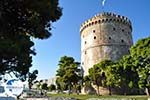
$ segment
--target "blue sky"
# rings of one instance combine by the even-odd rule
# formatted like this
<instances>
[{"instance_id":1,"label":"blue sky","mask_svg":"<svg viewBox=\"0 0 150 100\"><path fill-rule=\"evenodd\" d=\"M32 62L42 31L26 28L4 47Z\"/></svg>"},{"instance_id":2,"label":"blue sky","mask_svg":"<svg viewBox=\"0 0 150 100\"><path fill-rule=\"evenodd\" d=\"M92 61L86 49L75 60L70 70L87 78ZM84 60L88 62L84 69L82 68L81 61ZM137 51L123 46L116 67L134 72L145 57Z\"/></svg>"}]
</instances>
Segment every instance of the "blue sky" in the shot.
<instances>
[{"instance_id":1,"label":"blue sky","mask_svg":"<svg viewBox=\"0 0 150 100\"><path fill-rule=\"evenodd\" d=\"M60 1L60 5L63 9L63 13L62 17L58 21L53 24L52 36L49 39L45 40L35 40L35 47L37 54L33 59L33 66L31 70L37 69L39 70L38 79L47 79L51 77L54 77L58 68L58 62L62 56L67 55L67 56L71 56L75 58L75 60L80 62L80 33L79 31L81 23L98 13L101 13L103 10L107 12L113 12L122 15L127 16L132 22L133 32L132 32L134 44L138 39L150 36L150 0L106 0L104 9L102 10L101 0L58 0Z\"/></svg>"}]
</instances>

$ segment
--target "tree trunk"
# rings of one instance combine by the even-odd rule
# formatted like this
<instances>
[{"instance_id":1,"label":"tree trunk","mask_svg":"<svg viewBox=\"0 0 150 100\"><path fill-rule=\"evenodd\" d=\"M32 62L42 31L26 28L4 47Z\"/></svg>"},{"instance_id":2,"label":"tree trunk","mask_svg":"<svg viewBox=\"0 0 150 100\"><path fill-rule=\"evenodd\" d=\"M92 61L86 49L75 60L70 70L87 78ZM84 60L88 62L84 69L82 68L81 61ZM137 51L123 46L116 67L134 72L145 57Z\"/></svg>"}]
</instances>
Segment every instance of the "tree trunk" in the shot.
<instances>
[{"instance_id":1,"label":"tree trunk","mask_svg":"<svg viewBox=\"0 0 150 100\"><path fill-rule=\"evenodd\" d=\"M74 84L74 88L76 95L77 93L77 86L75 82Z\"/></svg>"},{"instance_id":2,"label":"tree trunk","mask_svg":"<svg viewBox=\"0 0 150 100\"><path fill-rule=\"evenodd\" d=\"M112 95L111 86L109 85L108 89L109 87L109 95Z\"/></svg>"},{"instance_id":3,"label":"tree trunk","mask_svg":"<svg viewBox=\"0 0 150 100\"><path fill-rule=\"evenodd\" d=\"M123 89L121 89L123 92L122 91L123 95L127 95L127 88L125 84L123 84L121 88Z\"/></svg>"},{"instance_id":4,"label":"tree trunk","mask_svg":"<svg viewBox=\"0 0 150 100\"><path fill-rule=\"evenodd\" d=\"M29 83L29 88L31 91L32 85L32 83Z\"/></svg>"},{"instance_id":5,"label":"tree trunk","mask_svg":"<svg viewBox=\"0 0 150 100\"><path fill-rule=\"evenodd\" d=\"M98 92L97 90L98 93L96 94L100 95L99 86L97 86L97 87Z\"/></svg>"},{"instance_id":6,"label":"tree trunk","mask_svg":"<svg viewBox=\"0 0 150 100\"><path fill-rule=\"evenodd\" d=\"M127 95L127 91L125 86L123 89L124 91L124 95Z\"/></svg>"},{"instance_id":7,"label":"tree trunk","mask_svg":"<svg viewBox=\"0 0 150 100\"><path fill-rule=\"evenodd\" d=\"M71 84L69 84L69 92L68 90L70 96L71 92Z\"/></svg>"}]
</instances>

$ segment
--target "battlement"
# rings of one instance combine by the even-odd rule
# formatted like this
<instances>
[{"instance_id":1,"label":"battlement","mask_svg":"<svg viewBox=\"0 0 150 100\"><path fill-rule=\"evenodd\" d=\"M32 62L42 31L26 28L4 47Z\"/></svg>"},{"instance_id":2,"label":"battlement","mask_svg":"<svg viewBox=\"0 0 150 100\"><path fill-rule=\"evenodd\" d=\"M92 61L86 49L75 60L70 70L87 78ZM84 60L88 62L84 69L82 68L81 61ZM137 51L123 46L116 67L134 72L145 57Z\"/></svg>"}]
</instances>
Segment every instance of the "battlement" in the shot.
<instances>
[{"instance_id":1,"label":"battlement","mask_svg":"<svg viewBox=\"0 0 150 100\"><path fill-rule=\"evenodd\" d=\"M99 14L98 14L91 18L87 20L83 23L81 24L80 28L80 32L81 34L83 30L88 27L95 24L108 23L113 22L125 24L129 26L132 31L132 27L131 22L127 17L115 14L115 13L108 12L104 12Z\"/></svg>"}]
</instances>

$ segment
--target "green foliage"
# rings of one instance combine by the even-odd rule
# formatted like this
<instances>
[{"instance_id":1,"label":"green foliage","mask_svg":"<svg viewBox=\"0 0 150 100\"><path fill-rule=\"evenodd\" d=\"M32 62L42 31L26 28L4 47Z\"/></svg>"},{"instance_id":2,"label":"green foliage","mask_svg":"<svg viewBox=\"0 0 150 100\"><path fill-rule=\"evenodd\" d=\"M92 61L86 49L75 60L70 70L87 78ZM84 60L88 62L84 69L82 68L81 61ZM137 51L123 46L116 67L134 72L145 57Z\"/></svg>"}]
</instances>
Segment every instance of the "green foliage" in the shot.
<instances>
[{"instance_id":1,"label":"green foliage","mask_svg":"<svg viewBox=\"0 0 150 100\"><path fill-rule=\"evenodd\" d=\"M33 81L36 80L38 72L38 70L34 70L31 74L31 72L28 73L28 81L29 87L31 90L32 84L33 86Z\"/></svg>"},{"instance_id":2,"label":"green foliage","mask_svg":"<svg viewBox=\"0 0 150 100\"><path fill-rule=\"evenodd\" d=\"M104 60L100 62L101 63L96 64L91 68L89 70L89 76L91 80L93 83L94 84L97 86L98 94L99 95L100 94L99 91L99 86L106 86L107 85L106 80L106 69L108 69L108 65L109 66L113 64L113 62L109 60Z\"/></svg>"},{"instance_id":3,"label":"green foliage","mask_svg":"<svg viewBox=\"0 0 150 100\"><path fill-rule=\"evenodd\" d=\"M133 46L132 45L130 52L131 50L131 55L135 57L140 57L138 56L145 57L149 57L150 55L150 37L149 37L142 39L138 40L136 44Z\"/></svg>"},{"instance_id":4,"label":"green foliage","mask_svg":"<svg viewBox=\"0 0 150 100\"><path fill-rule=\"evenodd\" d=\"M89 75L88 75L83 78L84 82L84 86L89 87L91 87L91 80Z\"/></svg>"},{"instance_id":5,"label":"green foliage","mask_svg":"<svg viewBox=\"0 0 150 100\"><path fill-rule=\"evenodd\" d=\"M70 90L72 86L77 84L81 78L80 74L79 76L80 69L78 68L80 63L74 61L74 58L65 56L61 57L61 58L58 65L59 65L59 69L57 71L56 77L57 75L58 77L56 81L57 87L59 87L59 89L64 90L66 86L67 86L69 90Z\"/></svg>"},{"instance_id":6,"label":"green foliage","mask_svg":"<svg viewBox=\"0 0 150 100\"><path fill-rule=\"evenodd\" d=\"M101 61L101 62L93 66L94 67L89 70L89 74L92 79L93 83L98 86L108 87L110 91L110 95L111 93L111 87L116 87L121 89L123 90L121 90L123 94L129 93L133 88L134 86L134 88L138 88L138 84L137 84L139 80L138 75L138 74L135 67L132 64L132 59L130 55L127 55L125 56L117 62L113 62L108 60Z\"/></svg>"},{"instance_id":7,"label":"green foliage","mask_svg":"<svg viewBox=\"0 0 150 100\"><path fill-rule=\"evenodd\" d=\"M2 74L6 74L11 72L15 74L16 76L22 80L25 80L29 71L29 69L32 65L32 56L35 55L35 51L33 48L34 44L31 38L45 39L47 38L51 35L50 31L52 27L52 23L58 20L62 14L62 9L57 5L59 5L58 0L0 0L0 26L1 24L0 31L0 75Z\"/></svg>"},{"instance_id":8,"label":"green foliage","mask_svg":"<svg viewBox=\"0 0 150 100\"><path fill-rule=\"evenodd\" d=\"M136 66L138 74L140 79L138 83L139 83L139 87L142 88L149 88L150 84L149 82L150 70L150 37L148 37L143 39L142 39L138 41L137 42L133 47L132 45L131 52L131 57L132 55L134 62L132 63Z\"/></svg>"},{"instance_id":9,"label":"green foliage","mask_svg":"<svg viewBox=\"0 0 150 100\"><path fill-rule=\"evenodd\" d=\"M138 74L136 70L137 70L135 66L134 67L133 62L134 62L131 56L129 55L125 55L127 56L123 56L123 58L118 62L121 69L121 72L119 72L121 82L120 80L120 86L124 94L130 93L130 91L134 88L138 89L138 83L139 79Z\"/></svg>"},{"instance_id":10,"label":"green foliage","mask_svg":"<svg viewBox=\"0 0 150 100\"><path fill-rule=\"evenodd\" d=\"M0 28L1 32L0 33L16 35L20 33L23 34L27 34L36 38L45 39L43 38L48 38L50 35L49 31L51 30L51 22L54 22L58 20L62 14L61 11L62 10L59 6L58 8L58 0L44 0L40 1L34 0L1 0L0 2L1 8L0 10L1 14L0 18L1 30ZM46 28L47 30L44 29Z\"/></svg>"},{"instance_id":11,"label":"green foliage","mask_svg":"<svg viewBox=\"0 0 150 100\"><path fill-rule=\"evenodd\" d=\"M96 64L90 69L89 70L89 75L94 84L98 86L105 86L106 84L106 77L105 72L109 65L113 64L113 62L109 60L104 60L100 62L101 63Z\"/></svg>"},{"instance_id":12,"label":"green foliage","mask_svg":"<svg viewBox=\"0 0 150 100\"><path fill-rule=\"evenodd\" d=\"M48 88L49 92L50 91L56 90L56 86L53 84L51 84Z\"/></svg>"},{"instance_id":13,"label":"green foliage","mask_svg":"<svg viewBox=\"0 0 150 100\"><path fill-rule=\"evenodd\" d=\"M47 83L43 83L41 86L41 89L46 90L48 90L48 86Z\"/></svg>"},{"instance_id":14,"label":"green foliage","mask_svg":"<svg viewBox=\"0 0 150 100\"><path fill-rule=\"evenodd\" d=\"M56 80L57 90L61 92L64 90L66 90L66 86L67 86L63 80L63 78L62 77L58 77Z\"/></svg>"},{"instance_id":15,"label":"green foliage","mask_svg":"<svg viewBox=\"0 0 150 100\"><path fill-rule=\"evenodd\" d=\"M120 79L120 73L119 73L121 70L118 64L119 63L114 63L111 65L107 66L106 71L105 69L106 81L106 86L117 87L119 87L119 84L121 80Z\"/></svg>"},{"instance_id":16,"label":"green foliage","mask_svg":"<svg viewBox=\"0 0 150 100\"><path fill-rule=\"evenodd\" d=\"M30 39L30 37L25 35L26 34L18 34L18 35L14 37L10 35L9 37L9 35L5 37L6 36L2 36L4 35L0 33L0 36L4 38L0 38L0 74L4 74L3 75L7 73L13 72L16 76L23 80L25 80L26 76L29 71L29 68L33 65L31 64L32 62L32 55L35 55L34 49L33 51L31 48L34 44Z\"/></svg>"}]
</instances>

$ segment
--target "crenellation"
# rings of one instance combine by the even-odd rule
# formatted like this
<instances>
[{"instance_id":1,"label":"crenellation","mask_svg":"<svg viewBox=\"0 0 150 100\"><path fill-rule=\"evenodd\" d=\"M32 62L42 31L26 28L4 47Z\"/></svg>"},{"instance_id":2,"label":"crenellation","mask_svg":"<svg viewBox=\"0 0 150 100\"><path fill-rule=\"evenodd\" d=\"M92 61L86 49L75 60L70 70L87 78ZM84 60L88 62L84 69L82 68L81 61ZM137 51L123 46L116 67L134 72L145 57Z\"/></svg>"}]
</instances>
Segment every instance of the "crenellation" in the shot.
<instances>
[{"instance_id":1,"label":"crenellation","mask_svg":"<svg viewBox=\"0 0 150 100\"><path fill-rule=\"evenodd\" d=\"M80 30L81 34L83 32L81 31L88 27L92 25L91 24L93 25L96 20L98 23L107 23L108 21L108 23L112 21L119 22L117 23L127 24L131 29L132 31L131 22L127 17L119 15L113 14L115 13L111 13L107 12L109 13L103 12L105 13L95 15L95 16L87 20L82 24L81 23ZM95 24L97 24L96 22Z\"/></svg>"}]
</instances>

